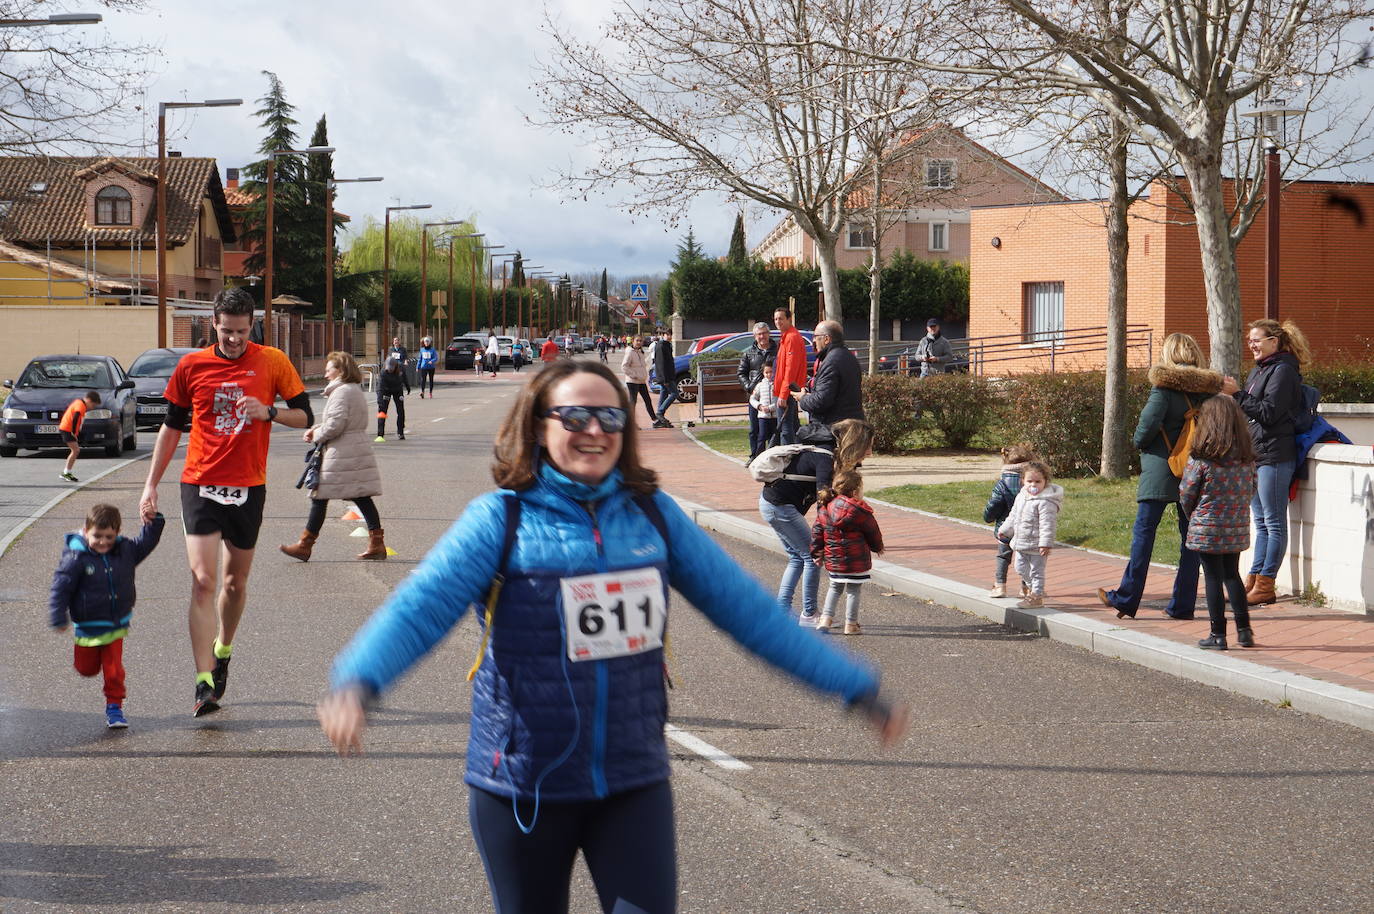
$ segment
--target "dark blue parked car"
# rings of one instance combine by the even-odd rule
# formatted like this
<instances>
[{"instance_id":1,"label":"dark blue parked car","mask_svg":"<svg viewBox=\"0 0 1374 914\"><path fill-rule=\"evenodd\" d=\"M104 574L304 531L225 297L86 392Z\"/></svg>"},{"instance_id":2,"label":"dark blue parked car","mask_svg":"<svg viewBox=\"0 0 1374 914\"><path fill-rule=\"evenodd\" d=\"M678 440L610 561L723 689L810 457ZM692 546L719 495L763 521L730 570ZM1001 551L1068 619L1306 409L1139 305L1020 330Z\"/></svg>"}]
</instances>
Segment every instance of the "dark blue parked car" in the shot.
<instances>
[{"instance_id":1,"label":"dark blue parked car","mask_svg":"<svg viewBox=\"0 0 1374 914\"><path fill-rule=\"evenodd\" d=\"M95 390L101 397L100 407L87 411L78 439L82 447L104 447L107 456L118 457L123 451L136 449L136 414L135 383L127 376L117 360L108 356L80 355L49 355L36 358L28 364L18 381L4 380L4 387L12 389L0 415L0 457L15 457L19 449L65 448L57 426L68 405L89 390Z\"/></svg>"}]
</instances>

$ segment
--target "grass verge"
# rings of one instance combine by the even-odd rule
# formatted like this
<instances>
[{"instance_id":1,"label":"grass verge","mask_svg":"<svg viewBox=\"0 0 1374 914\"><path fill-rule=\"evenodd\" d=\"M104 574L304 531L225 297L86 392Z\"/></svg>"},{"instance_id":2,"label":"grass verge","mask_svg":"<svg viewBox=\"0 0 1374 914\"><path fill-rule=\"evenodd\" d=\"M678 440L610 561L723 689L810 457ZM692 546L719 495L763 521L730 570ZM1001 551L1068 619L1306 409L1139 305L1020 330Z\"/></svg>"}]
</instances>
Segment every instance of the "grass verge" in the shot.
<instances>
[{"instance_id":1,"label":"grass verge","mask_svg":"<svg viewBox=\"0 0 1374 914\"><path fill-rule=\"evenodd\" d=\"M708 428L698 425L693 431L694 436L703 444L725 455L746 460L750 454L748 426L740 427Z\"/></svg>"}]
</instances>

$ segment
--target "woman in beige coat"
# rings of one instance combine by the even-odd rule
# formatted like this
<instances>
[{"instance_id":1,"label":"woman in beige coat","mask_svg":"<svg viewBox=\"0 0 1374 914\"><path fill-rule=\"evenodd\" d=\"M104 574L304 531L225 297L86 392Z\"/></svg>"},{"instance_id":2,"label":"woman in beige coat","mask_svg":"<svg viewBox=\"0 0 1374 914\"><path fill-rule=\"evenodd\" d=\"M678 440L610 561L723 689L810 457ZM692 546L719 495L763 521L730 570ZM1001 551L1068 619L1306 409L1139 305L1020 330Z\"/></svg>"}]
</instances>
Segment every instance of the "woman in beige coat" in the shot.
<instances>
[{"instance_id":1,"label":"woman in beige coat","mask_svg":"<svg viewBox=\"0 0 1374 914\"><path fill-rule=\"evenodd\" d=\"M361 387L361 373L352 354L336 351L327 355L325 371L326 387L324 391L326 402L320 423L304 432L304 440L324 448L317 487L311 490L311 508L305 528L298 543L280 546L282 553L307 562L324 521L329 500L342 498L353 501L363 516L369 532L368 549L356 557L365 560L385 560L387 556L380 519L373 498L381 494L380 475L368 436L371 416L367 398Z\"/></svg>"}]
</instances>

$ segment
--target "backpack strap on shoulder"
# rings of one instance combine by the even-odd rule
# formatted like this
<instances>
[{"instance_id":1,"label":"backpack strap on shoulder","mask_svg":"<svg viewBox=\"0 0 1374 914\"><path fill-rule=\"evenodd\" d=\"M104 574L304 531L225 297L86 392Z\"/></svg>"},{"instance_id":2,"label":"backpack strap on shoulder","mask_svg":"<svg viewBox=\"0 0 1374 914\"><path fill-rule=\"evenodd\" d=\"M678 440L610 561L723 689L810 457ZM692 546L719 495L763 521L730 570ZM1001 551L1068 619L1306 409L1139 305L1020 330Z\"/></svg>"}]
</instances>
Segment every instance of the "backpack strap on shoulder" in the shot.
<instances>
[{"instance_id":1,"label":"backpack strap on shoulder","mask_svg":"<svg viewBox=\"0 0 1374 914\"><path fill-rule=\"evenodd\" d=\"M649 519L659 533L667 548L671 551L671 541L668 531L666 521L652 494L636 493L632 499Z\"/></svg>"},{"instance_id":2,"label":"backpack strap on shoulder","mask_svg":"<svg viewBox=\"0 0 1374 914\"><path fill-rule=\"evenodd\" d=\"M518 496L513 494L502 498L505 509L505 521L502 548L499 556L497 570L490 585L485 603L484 624L476 658L466 677L469 682L473 680L484 658L486 649L489 642L495 609L504 583L510 557L516 541L521 514L522 504Z\"/></svg>"}]
</instances>

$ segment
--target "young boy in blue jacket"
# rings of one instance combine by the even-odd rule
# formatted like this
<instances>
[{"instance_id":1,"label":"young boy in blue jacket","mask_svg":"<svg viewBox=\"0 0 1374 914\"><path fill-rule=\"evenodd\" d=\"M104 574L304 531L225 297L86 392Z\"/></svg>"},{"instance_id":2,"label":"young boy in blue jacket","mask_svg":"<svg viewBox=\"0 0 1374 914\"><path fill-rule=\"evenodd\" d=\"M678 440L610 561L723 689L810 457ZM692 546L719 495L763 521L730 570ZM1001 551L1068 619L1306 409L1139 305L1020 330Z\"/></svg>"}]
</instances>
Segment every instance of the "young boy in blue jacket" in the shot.
<instances>
[{"instance_id":1,"label":"young boy in blue jacket","mask_svg":"<svg viewBox=\"0 0 1374 914\"><path fill-rule=\"evenodd\" d=\"M121 730L128 726L121 707L126 694L122 647L136 599L135 569L158 545L166 519L160 513L144 526L136 540L120 536L122 518L116 506L97 503L88 513L83 531L67 534L64 550L52 582L49 605L51 626L58 631L66 630L69 618L75 629L74 665L79 674L90 678L103 671L107 727Z\"/></svg>"}]
</instances>

